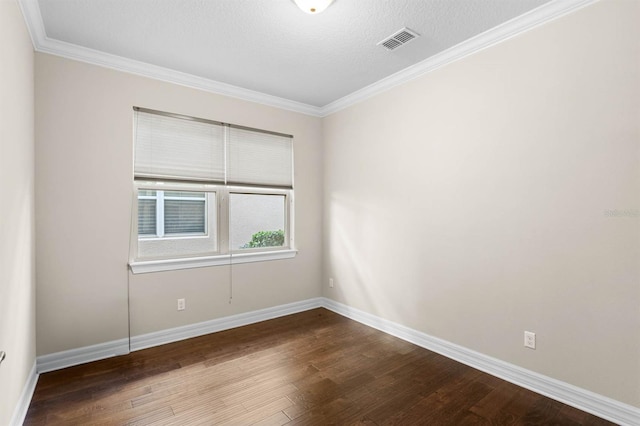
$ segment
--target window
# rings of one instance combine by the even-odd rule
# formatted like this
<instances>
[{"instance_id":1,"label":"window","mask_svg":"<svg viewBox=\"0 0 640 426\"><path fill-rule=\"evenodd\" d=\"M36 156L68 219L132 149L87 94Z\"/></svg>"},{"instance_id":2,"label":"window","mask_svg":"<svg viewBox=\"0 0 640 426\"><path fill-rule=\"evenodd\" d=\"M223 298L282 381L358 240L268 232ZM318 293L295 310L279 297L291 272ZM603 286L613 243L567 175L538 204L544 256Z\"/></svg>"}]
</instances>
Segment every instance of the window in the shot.
<instances>
[{"instance_id":1,"label":"window","mask_svg":"<svg viewBox=\"0 0 640 426\"><path fill-rule=\"evenodd\" d=\"M294 256L292 224L293 187L292 140L290 136L211 121L135 108L134 209L134 231L132 235L132 258L130 264L134 273L231 263L285 258Z\"/></svg>"},{"instance_id":2,"label":"window","mask_svg":"<svg viewBox=\"0 0 640 426\"><path fill-rule=\"evenodd\" d=\"M284 247L284 239L286 196L274 194L259 194L231 193L229 198L230 240L232 249L240 250L255 249L269 247Z\"/></svg>"},{"instance_id":3,"label":"window","mask_svg":"<svg viewBox=\"0 0 640 426\"><path fill-rule=\"evenodd\" d=\"M218 252L217 243L217 222L216 193L199 191L178 191L180 186L163 190L145 189L144 183L140 183L137 193L138 218L137 247L137 259L158 259L176 257L207 255L213 255Z\"/></svg>"},{"instance_id":4,"label":"window","mask_svg":"<svg viewBox=\"0 0 640 426\"><path fill-rule=\"evenodd\" d=\"M206 194L201 192L139 190L138 195L138 234L143 237L148 236L160 238L173 235L205 235L207 230L206 209Z\"/></svg>"}]
</instances>

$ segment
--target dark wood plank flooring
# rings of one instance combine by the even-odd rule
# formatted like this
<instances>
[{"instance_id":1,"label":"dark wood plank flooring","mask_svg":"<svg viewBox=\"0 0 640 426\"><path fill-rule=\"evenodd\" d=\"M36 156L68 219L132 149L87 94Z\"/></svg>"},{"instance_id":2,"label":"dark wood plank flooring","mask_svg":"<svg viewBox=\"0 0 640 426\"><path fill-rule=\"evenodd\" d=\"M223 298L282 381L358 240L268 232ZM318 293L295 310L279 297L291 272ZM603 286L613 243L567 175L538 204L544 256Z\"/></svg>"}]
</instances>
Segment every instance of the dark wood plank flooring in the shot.
<instances>
[{"instance_id":1,"label":"dark wood plank flooring","mask_svg":"<svg viewBox=\"0 0 640 426\"><path fill-rule=\"evenodd\" d=\"M145 350L118 357L44 374L40 376L24 425L207 425L220 424L243 425L314 425L343 424L381 425L397 424L414 425L607 425L611 423L471 368L323 309L314 310Z\"/></svg>"}]
</instances>

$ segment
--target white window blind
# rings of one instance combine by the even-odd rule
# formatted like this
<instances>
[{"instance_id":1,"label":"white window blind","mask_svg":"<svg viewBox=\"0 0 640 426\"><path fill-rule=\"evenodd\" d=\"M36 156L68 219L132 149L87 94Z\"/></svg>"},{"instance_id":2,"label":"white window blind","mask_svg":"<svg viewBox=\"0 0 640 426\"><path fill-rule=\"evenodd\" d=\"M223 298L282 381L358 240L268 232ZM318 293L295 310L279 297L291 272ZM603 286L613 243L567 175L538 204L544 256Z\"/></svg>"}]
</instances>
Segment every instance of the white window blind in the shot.
<instances>
[{"instance_id":1,"label":"white window blind","mask_svg":"<svg viewBox=\"0 0 640 426\"><path fill-rule=\"evenodd\" d=\"M225 182L225 165L224 126L216 123L160 114L141 109L135 109L135 149L134 172L135 177L140 178L172 179L217 182Z\"/></svg>"},{"instance_id":2,"label":"white window blind","mask_svg":"<svg viewBox=\"0 0 640 426\"><path fill-rule=\"evenodd\" d=\"M134 176L142 179L146 178L195 181L242 185L252 185L278 187L293 189L293 149L291 136L204 120L136 108L135 113L135 145Z\"/></svg>"},{"instance_id":3,"label":"white window blind","mask_svg":"<svg viewBox=\"0 0 640 426\"><path fill-rule=\"evenodd\" d=\"M231 126L229 133L227 183L232 184L245 184L293 188L293 171L292 138L288 136L273 133L263 132L235 126Z\"/></svg>"}]
</instances>

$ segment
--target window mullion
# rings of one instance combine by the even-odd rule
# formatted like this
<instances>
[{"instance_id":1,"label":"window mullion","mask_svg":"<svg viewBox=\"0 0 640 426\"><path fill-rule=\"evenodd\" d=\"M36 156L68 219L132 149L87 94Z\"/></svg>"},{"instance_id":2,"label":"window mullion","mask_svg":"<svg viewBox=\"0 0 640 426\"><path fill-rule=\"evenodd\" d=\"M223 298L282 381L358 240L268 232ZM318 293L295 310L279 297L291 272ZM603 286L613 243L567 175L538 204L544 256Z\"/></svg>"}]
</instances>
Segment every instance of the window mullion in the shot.
<instances>
[{"instance_id":1,"label":"window mullion","mask_svg":"<svg viewBox=\"0 0 640 426\"><path fill-rule=\"evenodd\" d=\"M162 237L165 235L164 216L164 191L156 191L157 200L156 203L156 233L158 237Z\"/></svg>"},{"instance_id":2,"label":"window mullion","mask_svg":"<svg viewBox=\"0 0 640 426\"><path fill-rule=\"evenodd\" d=\"M295 247L295 243L294 239L295 235L294 230L294 217L293 213L294 209L294 202L293 191L288 191L286 199L287 201L286 207L285 232L285 243L288 244L288 247L291 248Z\"/></svg>"},{"instance_id":3,"label":"window mullion","mask_svg":"<svg viewBox=\"0 0 640 426\"><path fill-rule=\"evenodd\" d=\"M229 243L230 239L229 220L229 192L226 188L219 191L219 200L218 204L219 212L218 216L219 220L218 226L219 232L219 249L221 254L227 254L230 252Z\"/></svg>"}]
</instances>

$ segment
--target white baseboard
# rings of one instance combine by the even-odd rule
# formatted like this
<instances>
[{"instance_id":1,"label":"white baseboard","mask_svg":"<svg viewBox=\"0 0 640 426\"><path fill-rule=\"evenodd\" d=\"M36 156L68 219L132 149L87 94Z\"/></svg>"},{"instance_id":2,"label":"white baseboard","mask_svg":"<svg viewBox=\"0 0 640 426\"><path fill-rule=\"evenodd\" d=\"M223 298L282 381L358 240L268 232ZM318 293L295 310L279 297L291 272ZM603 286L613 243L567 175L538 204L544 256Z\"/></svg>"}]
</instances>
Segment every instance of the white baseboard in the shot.
<instances>
[{"instance_id":1,"label":"white baseboard","mask_svg":"<svg viewBox=\"0 0 640 426\"><path fill-rule=\"evenodd\" d=\"M130 348L135 351L259 322L316 308L323 307L344 316L482 371L589 413L622 425L640 425L640 409L558 380L534 372L429 335L326 298L321 297L235 315L204 322L131 337ZM110 342L37 357L37 371L41 373L119 355L129 353L129 339L121 339ZM33 390L31 389L25 408L24 415Z\"/></svg>"},{"instance_id":2,"label":"white baseboard","mask_svg":"<svg viewBox=\"0 0 640 426\"><path fill-rule=\"evenodd\" d=\"M43 373L112 357L143 349L229 329L263 321L308 310L322 306L323 298L315 298L221 318L213 320L131 337L131 342L126 338L89 346L64 351L37 357L37 373Z\"/></svg>"},{"instance_id":3,"label":"white baseboard","mask_svg":"<svg viewBox=\"0 0 640 426\"><path fill-rule=\"evenodd\" d=\"M38 377L36 362L34 362L24 387L9 423L10 426L19 426L23 425L37 383Z\"/></svg>"},{"instance_id":4,"label":"white baseboard","mask_svg":"<svg viewBox=\"0 0 640 426\"><path fill-rule=\"evenodd\" d=\"M108 342L50 354L37 357L37 370L40 374L73 366L129 353L129 339L125 338Z\"/></svg>"},{"instance_id":5,"label":"white baseboard","mask_svg":"<svg viewBox=\"0 0 640 426\"><path fill-rule=\"evenodd\" d=\"M131 337L131 350L134 351L204 335L280 317L316 308L321 307L323 302L323 298L315 298L306 300L240 314L230 316L208 321L170 329L152 333Z\"/></svg>"},{"instance_id":6,"label":"white baseboard","mask_svg":"<svg viewBox=\"0 0 640 426\"><path fill-rule=\"evenodd\" d=\"M505 380L586 412L622 425L640 425L640 409L595 393L491 357L376 316L323 297L322 306L339 314L404 340Z\"/></svg>"}]
</instances>

